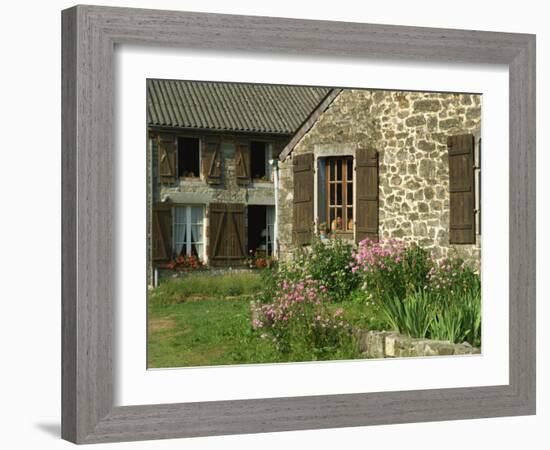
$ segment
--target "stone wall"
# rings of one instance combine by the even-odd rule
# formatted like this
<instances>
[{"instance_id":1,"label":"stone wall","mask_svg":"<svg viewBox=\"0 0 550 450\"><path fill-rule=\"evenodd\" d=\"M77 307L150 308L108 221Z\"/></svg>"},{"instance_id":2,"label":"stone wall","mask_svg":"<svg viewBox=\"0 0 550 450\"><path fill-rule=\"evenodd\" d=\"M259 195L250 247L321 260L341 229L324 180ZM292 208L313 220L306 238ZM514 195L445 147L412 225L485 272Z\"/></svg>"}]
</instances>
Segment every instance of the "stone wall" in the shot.
<instances>
[{"instance_id":1,"label":"stone wall","mask_svg":"<svg viewBox=\"0 0 550 450\"><path fill-rule=\"evenodd\" d=\"M198 178L180 178L175 185L160 184L157 175L157 141L154 137L149 139L148 146L147 169L147 209L148 213L147 228L148 276L149 284L153 283L153 268L151 250L151 212L155 202L166 202L175 206L185 204L196 204L205 206L204 234L205 248L208 249L208 226L209 222L207 205L211 203L242 203L246 205L275 205L275 194L273 181L253 181L247 185L238 185L236 180L235 153L235 143L239 140L246 139L253 140L257 139L271 141L275 159L288 140L288 136L281 136L246 134L237 135L228 133L224 134L220 133L216 135L221 139L221 183L217 185L208 184L202 175ZM174 137L181 135L192 137L204 138L203 134L173 131ZM151 135L156 136L157 130ZM207 263L207 255L204 258Z\"/></svg>"},{"instance_id":2,"label":"stone wall","mask_svg":"<svg viewBox=\"0 0 550 450\"><path fill-rule=\"evenodd\" d=\"M169 201L175 203L184 203L205 204L218 202L223 203L238 203L264 205L275 205L274 182L257 181L246 185L238 185L236 179L235 154L235 137L231 135L221 135L221 183L216 185L208 184L202 175L198 178L180 178L176 185L161 185L155 182L153 186L155 191L154 196L156 201ZM279 139L274 144L274 151L279 151L283 144ZM151 160L156 161L156 154ZM249 137L253 141L254 136Z\"/></svg>"},{"instance_id":3,"label":"stone wall","mask_svg":"<svg viewBox=\"0 0 550 450\"><path fill-rule=\"evenodd\" d=\"M479 354L481 353L480 349L472 346L466 342L459 344L454 344L447 341L440 341L434 340L413 338L393 332L383 331L372 331L356 330L356 336L361 354L368 358L384 358L403 357L426 356L443 356L456 355Z\"/></svg>"},{"instance_id":4,"label":"stone wall","mask_svg":"<svg viewBox=\"0 0 550 450\"><path fill-rule=\"evenodd\" d=\"M449 240L449 204L447 144L447 135L471 133L476 137L476 156L480 133L481 107L481 95L360 90L345 89L333 102L296 146L291 155L313 152L317 156L346 154L354 156L356 149L372 147L379 150L379 233L381 238L397 238L416 242L428 248L439 258L449 255L458 255L478 266L480 262L480 235L476 236L476 245L450 245ZM287 257L292 251L292 201L293 197L292 158L279 163L280 189L279 193L278 230L280 256Z\"/></svg>"}]
</instances>

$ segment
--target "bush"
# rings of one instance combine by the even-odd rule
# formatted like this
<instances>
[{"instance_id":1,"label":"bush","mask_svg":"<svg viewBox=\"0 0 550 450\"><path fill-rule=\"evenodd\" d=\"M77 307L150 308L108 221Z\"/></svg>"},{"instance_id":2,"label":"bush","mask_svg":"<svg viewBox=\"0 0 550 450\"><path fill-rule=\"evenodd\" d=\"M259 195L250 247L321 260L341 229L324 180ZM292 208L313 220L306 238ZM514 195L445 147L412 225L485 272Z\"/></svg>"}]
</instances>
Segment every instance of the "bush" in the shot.
<instances>
[{"instance_id":1,"label":"bush","mask_svg":"<svg viewBox=\"0 0 550 450\"><path fill-rule=\"evenodd\" d=\"M391 296L386 296L385 300L381 303L381 310L388 326L394 330L412 337L421 338L426 337L433 318L433 303L431 295L425 290L419 290L408 295L403 299L395 295Z\"/></svg>"},{"instance_id":2,"label":"bush","mask_svg":"<svg viewBox=\"0 0 550 450\"><path fill-rule=\"evenodd\" d=\"M433 339L448 340L455 343L460 343L466 341L472 345L478 347L481 345L481 293L479 285L466 292L460 292L447 295L437 294L438 300L429 331L429 336Z\"/></svg>"},{"instance_id":3,"label":"bush","mask_svg":"<svg viewBox=\"0 0 550 450\"><path fill-rule=\"evenodd\" d=\"M428 252L414 243L408 245L403 241L391 239L377 242L367 239L359 243L358 248L352 252L353 261L351 265L352 272L357 274L363 279L363 288L373 296L375 301L380 302L385 299L397 297L401 299L421 289L425 288L428 283L427 277L432 265Z\"/></svg>"},{"instance_id":4,"label":"bush","mask_svg":"<svg viewBox=\"0 0 550 450\"><path fill-rule=\"evenodd\" d=\"M326 288L326 297L333 301L339 302L348 299L358 287L360 278L351 271L352 255L352 244L340 239L333 239L325 243L317 238L309 249L300 249L295 252L291 260L273 265L273 270L267 270L262 271L264 286L260 301L264 303L269 303L276 297L281 286L285 283L296 283L308 279L316 280Z\"/></svg>"},{"instance_id":5,"label":"bush","mask_svg":"<svg viewBox=\"0 0 550 450\"><path fill-rule=\"evenodd\" d=\"M446 258L437 263L433 262L431 267L427 275L430 287L432 290L444 296L455 295L465 295L480 289L480 278L478 274L460 258Z\"/></svg>"},{"instance_id":6,"label":"bush","mask_svg":"<svg viewBox=\"0 0 550 450\"><path fill-rule=\"evenodd\" d=\"M352 253L353 247L350 242L339 239L332 239L326 243L319 240L314 241L311 254L306 263L307 271L313 278L322 282L327 288L329 294L333 300L339 302L348 298L351 294L359 285L359 277L352 272L350 266L352 262Z\"/></svg>"},{"instance_id":7,"label":"bush","mask_svg":"<svg viewBox=\"0 0 550 450\"><path fill-rule=\"evenodd\" d=\"M479 291L473 291L464 295L444 296L428 289L407 295L403 300L396 296L386 298L380 305L386 325L390 328L401 333L417 338L428 338L438 340L445 340L455 343L469 342L471 345L479 347L481 343L481 299Z\"/></svg>"},{"instance_id":8,"label":"bush","mask_svg":"<svg viewBox=\"0 0 550 450\"><path fill-rule=\"evenodd\" d=\"M388 296L379 304L386 325L393 330L418 338L427 338L439 340L445 340L455 343L469 342L471 345L479 347L481 343L481 297L479 287L468 292L449 295L445 295L429 289L418 291L408 295L403 299L396 296Z\"/></svg>"},{"instance_id":9,"label":"bush","mask_svg":"<svg viewBox=\"0 0 550 450\"><path fill-rule=\"evenodd\" d=\"M294 256L294 265L298 267L298 272L320 282L327 288L329 297L334 301L340 302L348 298L353 291L359 286L359 278L350 269L350 265L353 261L352 256L353 245L349 242L338 238L323 241L315 238L309 250L299 250Z\"/></svg>"},{"instance_id":10,"label":"bush","mask_svg":"<svg viewBox=\"0 0 550 450\"><path fill-rule=\"evenodd\" d=\"M331 312L327 307L328 297L328 289L313 278L309 277L304 280L295 282L283 281L277 294L271 303L265 303L257 302L252 304L253 325L258 331L262 339L268 339L272 341L277 349L286 360L294 361L310 359L318 359L350 357L355 357L355 348L350 327L342 318L344 311L340 308Z\"/></svg>"},{"instance_id":11,"label":"bush","mask_svg":"<svg viewBox=\"0 0 550 450\"><path fill-rule=\"evenodd\" d=\"M472 345L479 346L481 342L481 311L480 276L460 258L446 258L438 263L426 250L415 244L407 244L403 241L391 240L374 242L367 239L361 242L356 250L352 253L353 259L351 270L361 277L367 296L378 307L384 326L414 337L447 340L457 343L467 341Z\"/></svg>"}]
</instances>

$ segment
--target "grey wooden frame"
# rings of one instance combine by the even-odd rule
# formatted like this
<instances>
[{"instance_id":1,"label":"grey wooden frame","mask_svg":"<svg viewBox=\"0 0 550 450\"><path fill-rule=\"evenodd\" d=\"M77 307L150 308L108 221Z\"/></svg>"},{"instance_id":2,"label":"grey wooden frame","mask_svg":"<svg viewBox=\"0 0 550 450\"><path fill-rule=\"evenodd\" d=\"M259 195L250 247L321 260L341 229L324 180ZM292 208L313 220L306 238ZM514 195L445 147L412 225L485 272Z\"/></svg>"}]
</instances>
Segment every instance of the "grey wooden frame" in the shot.
<instances>
[{"instance_id":1,"label":"grey wooden frame","mask_svg":"<svg viewBox=\"0 0 550 450\"><path fill-rule=\"evenodd\" d=\"M78 443L86 443L357 426L396 423L535 414L535 39L534 35L305 20L87 6L78 6L62 11L62 236L62 438ZM112 358L114 285L113 236L114 195L113 170L116 149L113 144L113 55L115 43L135 43L205 50L217 50L317 56L329 58L394 58L420 61L504 64L509 67L510 105L510 280L509 384L498 386L227 401L114 407Z\"/></svg>"}]
</instances>

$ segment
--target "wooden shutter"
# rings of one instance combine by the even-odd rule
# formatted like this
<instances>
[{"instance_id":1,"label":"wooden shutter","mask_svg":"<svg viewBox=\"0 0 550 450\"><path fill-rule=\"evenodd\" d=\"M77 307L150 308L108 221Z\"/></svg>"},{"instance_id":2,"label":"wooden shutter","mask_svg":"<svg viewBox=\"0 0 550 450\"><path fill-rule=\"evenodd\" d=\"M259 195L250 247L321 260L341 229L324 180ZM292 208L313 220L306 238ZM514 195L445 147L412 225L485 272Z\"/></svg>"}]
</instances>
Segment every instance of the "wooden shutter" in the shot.
<instances>
[{"instance_id":1,"label":"wooden shutter","mask_svg":"<svg viewBox=\"0 0 550 450\"><path fill-rule=\"evenodd\" d=\"M229 266L242 265L246 256L246 250L244 218L244 204L237 204L213 203L209 205L209 244L208 249L210 265L215 266Z\"/></svg>"},{"instance_id":2,"label":"wooden shutter","mask_svg":"<svg viewBox=\"0 0 550 450\"><path fill-rule=\"evenodd\" d=\"M313 233L314 219L314 207L313 203L314 183L314 158L312 153L297 155L293 156L293 171L294 187L293 210L293 240L296 245L306 245L311 243Z\"/></svg>"},{"instance_id":3,"label":"wooden shutter","mask_svg":"<svg viewBox=\"0 0 550 450\"><path fill-rule=\"evenodd\" d=\"M152 255L153 261L167 261L171 259L172 251L172 221L171 208L169 205L159 204L153 208L152 221Z\"/></svg>"},{"instance_id":4,"label":"wooden shutter","mask_svg":"<svg viewBox=\"0 0 550 450\"><path fill-rule=\"evenodd\" d=\"M205 179L209 184L221 184L221 158L220 139L208 138L204 140L204 144L202 150L202 172Z\"/></svg>"},{"instance_id":5,"label":"wooden shutter","mask_svg":"<svg viewBox=\"0 0 550 450\"><path fill-rule=\"evenodd\" d=\"M356 155L356 171L355 175L356 191L356 222L355 233L356 243L367 238L378 242L379 236L379 191L378 186L379 178L378 174L379 170L378 152L373 149L358 149Z\"/></svg>"},{"instance_id":6,"label":"wooden shutter","mask_svg":"<svg viewBox=\"0 0 550 450\"><path fill-rule=\"evenodd\" d=\"M449 236L449 242L452 244L475 244L475 202L474 163L474 136L470 134L448 136L449 183L450 201Z\"/></svg>"},{"instance_id":7,"label":"wooden shutter","mask_svg":"<svg viewBox=\"0 0 550 450\"><path fill-rule=\"evenodd\" d=\"M236 176L237 184L241 185L245 185L250 183L250 147L249 142L238 142L236 146L235 157L235 164Z\"/></svg>"},{"instance_id":8,"label":"wooden shutter","mask_svg":"<svg viewBox=\"0 0 550 450\"><path fill-rule=\"evenodd\" d=\"M176 161L177 153L175 136L171 135L161 134L158 139L158 168L159 182L162 184L175 184L177 177L177 170Z\"/></svg>"}]
</instances>

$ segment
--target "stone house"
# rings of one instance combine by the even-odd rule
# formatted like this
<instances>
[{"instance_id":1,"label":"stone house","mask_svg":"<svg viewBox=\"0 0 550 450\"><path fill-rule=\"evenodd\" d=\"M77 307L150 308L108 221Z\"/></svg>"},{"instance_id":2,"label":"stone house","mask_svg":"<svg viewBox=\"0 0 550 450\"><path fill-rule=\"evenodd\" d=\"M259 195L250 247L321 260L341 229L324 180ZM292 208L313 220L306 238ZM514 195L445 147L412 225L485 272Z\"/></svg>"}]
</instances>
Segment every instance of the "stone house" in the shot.
<instances>
[{"instance_id":1,"label":"stone house","mask_svg":"<svg viewBox=\"0 0 550 450\"><path fill-rule=\"evenodd\" d=\"M481 95L470 94L433 93L346 89L334 89L311 114L280 154L278 165L278 250L281 257L290 254L296 245L307 245L322 223L332 234L358 242L363 239L396 238L414 241L430 249L439 259L449 255L459 256L480 267L480 147Z\"/></svg>"},{"instance_id":2,"label":"stone house","mask_svg":"<svg viewBox=\"0 0 550 450\"><path fill-rule=\"evenodd\" d=\"M147 81L148 163L148 227L149 277L155 267L161 267L181 254L194 255L210 266L240 266L251 252L271 256L276 250L276 161L281 151L295 132L331 90L326 88L199 82L151 79Z\"/></svg>"},{"instance_id":3,"label":"stone house","mask_svg":"<svg viewBox=\"0 0 550 450\"><path fill-rule=\"evenodd\" d=\"M417 241L442 257L453 252L479 265L480 254L479 164L481 96L473 94L426 93L287 86L157 80L147 80L148 156L148 205L151 212L148 229L151 269L181 254L195 255L210 266L240 266L250 252L287 258L296 247L309 244L322 223L327 225L332 235L357 242L367 236L373 239L394 237Z\"/></svg>"}]
</instances>

